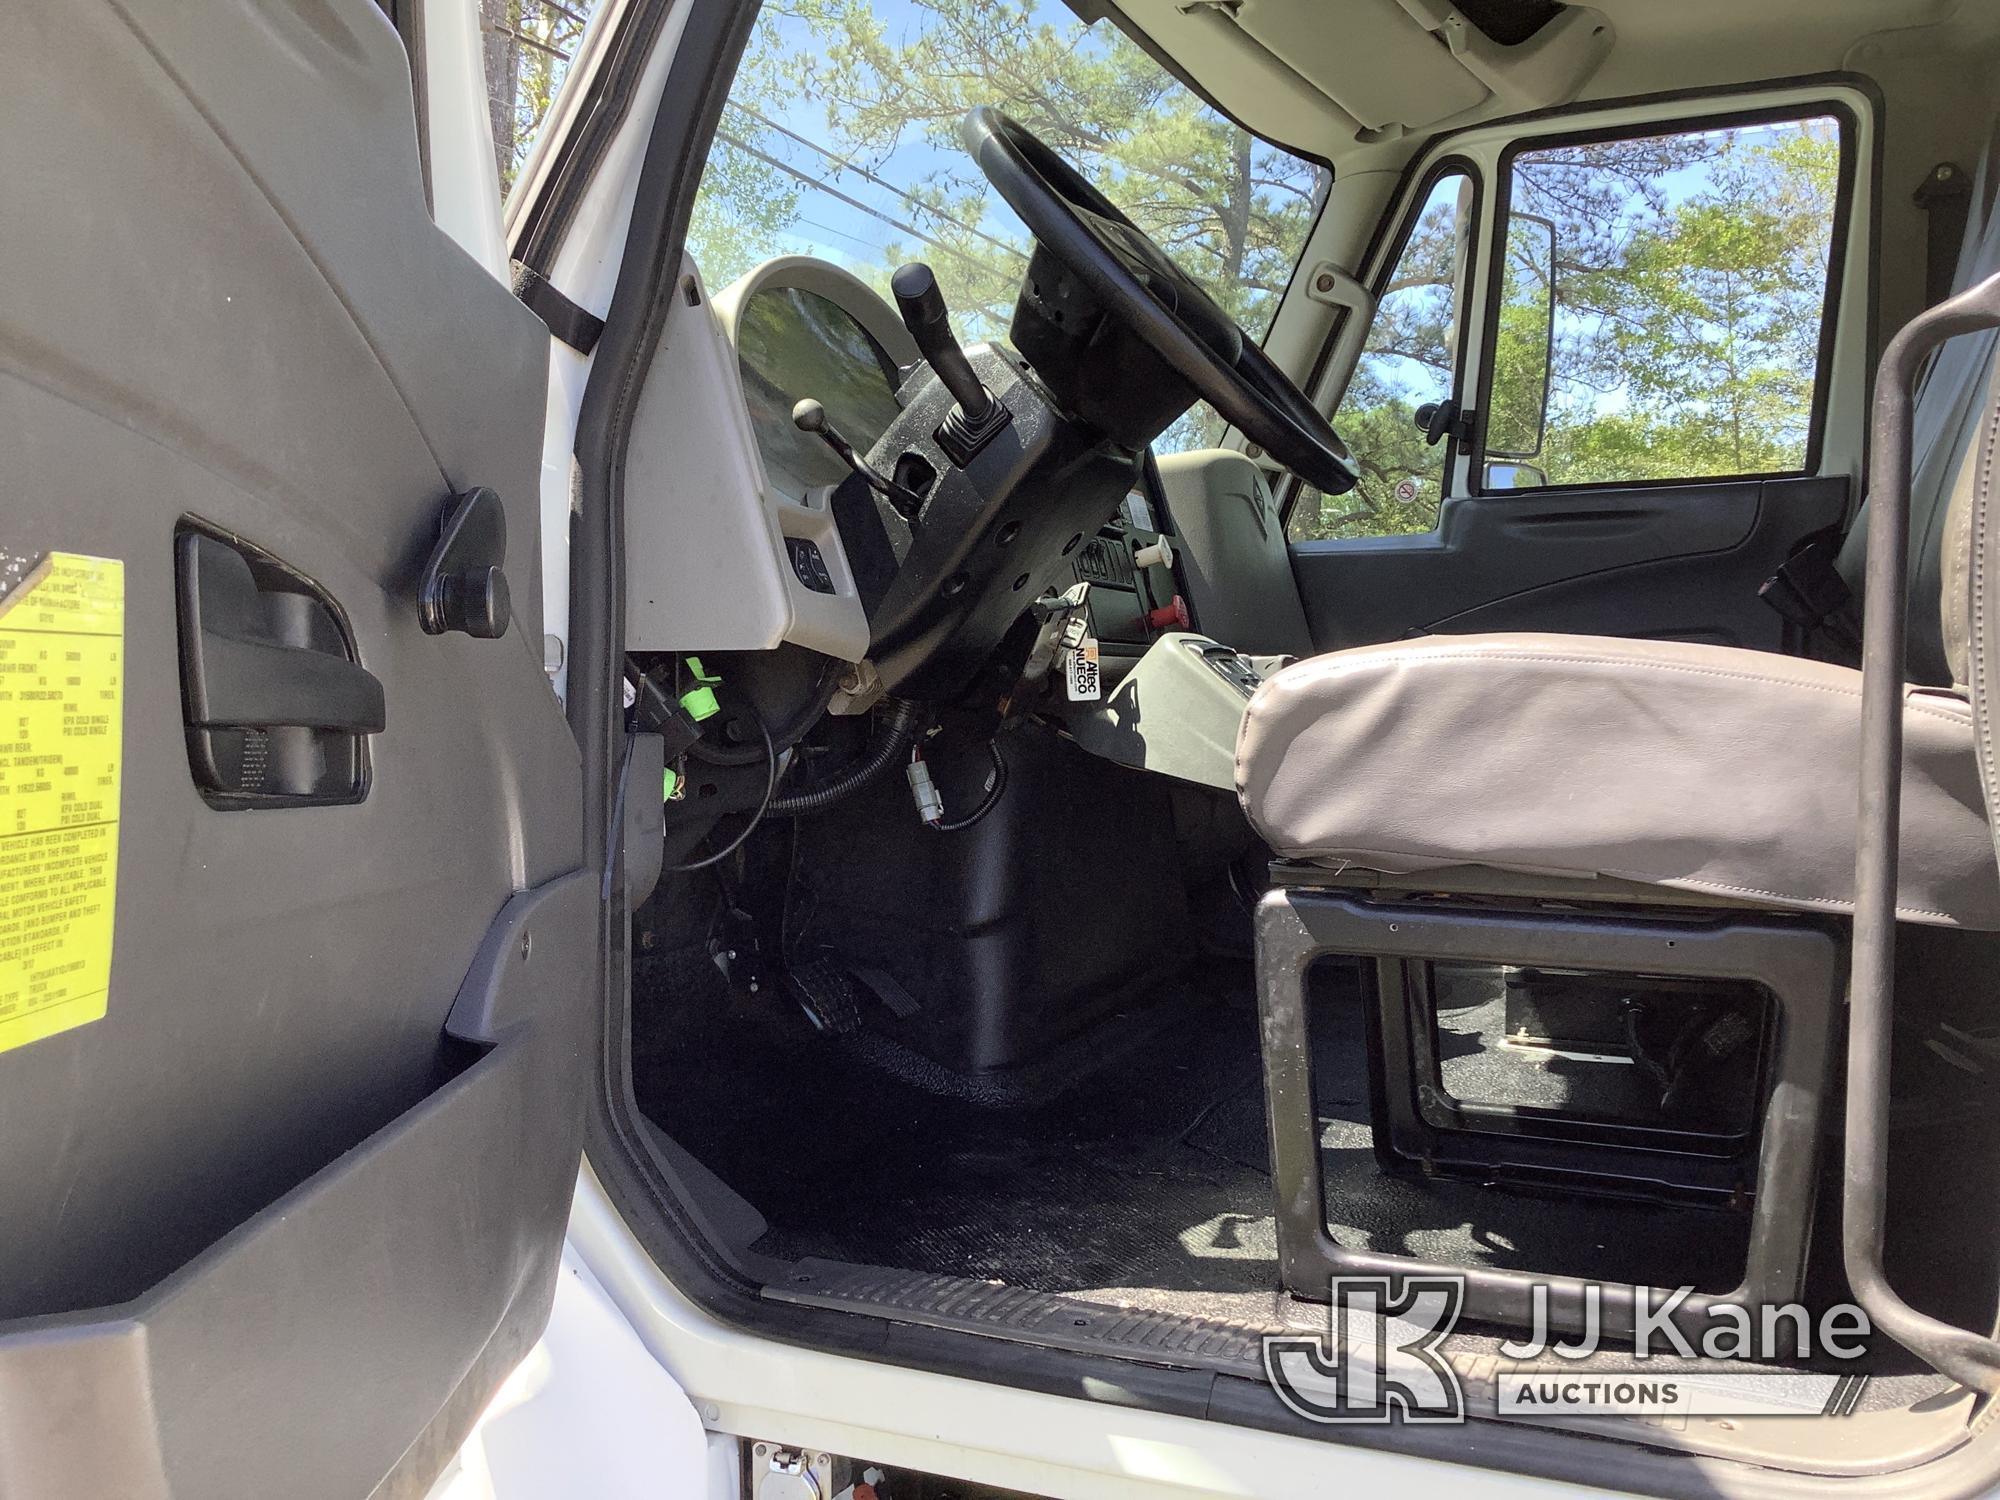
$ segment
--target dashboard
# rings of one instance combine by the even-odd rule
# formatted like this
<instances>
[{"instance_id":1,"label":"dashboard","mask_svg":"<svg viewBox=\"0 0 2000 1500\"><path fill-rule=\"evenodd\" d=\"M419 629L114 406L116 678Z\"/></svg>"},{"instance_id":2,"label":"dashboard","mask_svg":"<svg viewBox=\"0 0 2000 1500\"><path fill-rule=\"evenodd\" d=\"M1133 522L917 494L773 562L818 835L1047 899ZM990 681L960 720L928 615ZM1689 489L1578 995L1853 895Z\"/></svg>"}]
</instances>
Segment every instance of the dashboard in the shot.
<instances>
[{"instance_id":1,"label":"dashboard","mask_svg":"<svg viewBox=\"0 0 2000 1500\"><path fill-rule=\"evenodd\" d=\"M831 265L798 257L764 262L711 300L692 257L685 257L661 338L638 395L625 462L626 644L631 651L767 651L787 643L845 662L869 655L869 620L828 501L829 486L845 473L830 453L791 425L791 407L810 394L860 438L898 416L897 371L919 355L902 323L864 283Z\"/></svg>"},{"instance_id":2,"label":"dashboard","mask_svg":"<svg viewBox=\"0 0 2000 1500\"><path fill-rule=\"evenodd\" d=\"M772 486L790 500L805 503L848 477L848 471L820 440L795 427L792 407L807 396L822 403L833 426L865 455L900 415L900 370L918 358L899 319L873 289L833 267L804 257L768 262L717 297L717 308L736 351L743 395L766 473ZM1145 617L1174 599L1173 578L1165 569L1134 569L1133 553L1161 536L1155 502L1142 487L1129 493L1115 518L1070 558L1075 580L1092 584L1092 630L1114 654L1143 648L1156 633Z\"/></svg>"},{"instance_id":3,"label":"dashboard","mask_svg":"<svg viewBox=\"0 0 2000 1500\"><path fill-rule=\"evenodd\" d=\"M1015 350L995 343L964 351L1003 421L981 445L954 452L954 403L895 311L866 284L824 262L789 258L759 266L709 302L689 260L654 366L639 396L626 474L627 650L722 652L796 645L841 662L871 661L881 689L922 702L950 702L974 684L1035 602L1088 583L1088 631L1098 642L1098 692L1076 692L1043 705L1089 753L1227 792L1241 706L1269 665L1200 635L1179 590L1191 572L1177 565L1162 469L1061 410ZM830 425L892 480L867 479L791 420L796 402L820 402ZM741 658L726 665L738 683L758 668Z\"/></svg>"},{"instance_id":4,"label":"dashboard","mask_svg":"<svg viewBox=\"0 0 2000 1500\"><path fill-rule=\"evenodd\" d=\"M869 285L826 261L788 256L761 264L709 300L688 260L653 367L641 389L626 468L627 648L634 651L763 650L788 642L842 661L873 660L886 686L923 676L908 691L947 696L984 662L1017 617L1042 591L1089 581L1093 632L1105 645L1110 672L1164 628L1153 616L1175 602L1175 578L1168 567L1135 568L1134 553L1158 536L1156 484L1136 486L1131 452L1060 412L1019 356L1003 345L977 345L968 353L1006 420L976 456L943 452L952 404L897 311ZM922 516L865 486L820 436L798 430L791 412L805 398L823 406L828 424L859 452L896 453L878 466L921 487Z\"/></svg>"}]
</instances>

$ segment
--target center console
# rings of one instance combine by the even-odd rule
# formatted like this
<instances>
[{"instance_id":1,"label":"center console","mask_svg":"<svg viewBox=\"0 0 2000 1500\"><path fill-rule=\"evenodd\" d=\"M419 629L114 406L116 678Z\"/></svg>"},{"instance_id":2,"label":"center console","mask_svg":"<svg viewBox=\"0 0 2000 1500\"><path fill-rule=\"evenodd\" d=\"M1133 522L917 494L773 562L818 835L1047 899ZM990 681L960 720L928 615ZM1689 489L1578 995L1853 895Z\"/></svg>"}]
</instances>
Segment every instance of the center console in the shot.
<instances>
[{"instance_id":1,"label":"center console","mask_svg":"<svg viewBox=\"0 0 2000 1500\"><path fill-rule=\"evenodd\" d=\"M1088 619L1101 656L1102 698L1062 703L1055 712L1074 741L1091 754L1116 763L1227 792L1234 791L1234 748L1246 704L1264 678L1294 658L1247 654L1197 631L1179 589L1175 538L1160 529L1153 501L1144 490L1133 490L1112 522L1078 550L1072 560L1077 581L1088 585Z\"/></svg>"},{"instance_id":2,"label":"center console","mask_svg":"<svg viewBox=\"0 0 2000 1500\"><path fill-rule=\"evenodd\" d=\"M1290 661L1284 657L1251 657L1199 634L1175 631L1158 637L1099 703L1068 705L1065 722L1072 737L1086 751L1121 764L1226 791L1233 791L1236 740L1246 706L1263 679Z\"/></svg>"}]
</instances>

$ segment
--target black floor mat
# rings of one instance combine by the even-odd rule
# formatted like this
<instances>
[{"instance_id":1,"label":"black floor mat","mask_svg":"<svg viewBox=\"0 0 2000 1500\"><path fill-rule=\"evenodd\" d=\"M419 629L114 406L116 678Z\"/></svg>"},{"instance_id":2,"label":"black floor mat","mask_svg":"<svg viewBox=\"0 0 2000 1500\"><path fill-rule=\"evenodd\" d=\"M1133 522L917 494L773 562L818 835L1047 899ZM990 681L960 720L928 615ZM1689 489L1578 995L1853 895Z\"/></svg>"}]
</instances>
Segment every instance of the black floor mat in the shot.
<instances>
[{"instance_id":1,"label":"black floor mat","mask_svg":"<svg viewBox=\"0 0 2000 1500\"><path fill-rule=\"evenodd\" d=\"M1043 1290L1267 1294L1276 1286L1276 1260L1257 1030L1247 965L1215 966L1072 1043L1098 1064L1086 1077L1057 1078L1051 1097L1002 1105L925 1086L921 1067L887 1067L880 1042L813 1034L784 1003L733 995L689 965L640 958L641 1016L652 1019L635 1037L634 1074L641 1108L764 1214L772 1228L755 1248L788 1259L806 1255L992 1280ZM1315 1060L1333 1233L1344 1244L1449 1261L1677 1284L1714 1281L1717 1265L1742 1251L1726 1216L1381 1175L1371 1149L1358 1000L1334 994L1321 1001Z\"/></svg>"},{"instance_id":2,"label":"black floor mat","mask_svg":"<svg viewBox=\"0 0 2000 1500\"><path fill-rule=\"evenodd\" d=\"M1276 1274L1263 1171L1184 1140L1213 1109L1262 1094L1247 970L1205 975L1098 1026L1083 1041L1104 1064L1045 1100L1002 1107L920 1086L920 1068L887 1069L879 1042L813 1035L784 1012L707 985L676 1000L690 1011L679 1025L635 1037L634 1082L642 1109L767 1216L773 1228L755 1248L784 1258L808 1255L981 1278L1055 1292L1133 1286L1185 1291L1269 1289Z\"/></svg>"}]
</instances>

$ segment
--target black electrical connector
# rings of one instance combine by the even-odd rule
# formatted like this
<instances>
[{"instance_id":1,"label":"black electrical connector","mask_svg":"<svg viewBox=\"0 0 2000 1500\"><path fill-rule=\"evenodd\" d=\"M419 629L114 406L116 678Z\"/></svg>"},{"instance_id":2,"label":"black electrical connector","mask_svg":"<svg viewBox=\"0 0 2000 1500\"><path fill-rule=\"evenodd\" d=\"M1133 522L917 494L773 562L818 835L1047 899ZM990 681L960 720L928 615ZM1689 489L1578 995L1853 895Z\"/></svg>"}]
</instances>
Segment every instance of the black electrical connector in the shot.
<instances>
[{"instance_id":1,"label":"black electrical connector","mask_svg":"<svg viewBox=\"0 0 2000 1500\"><path fill-rule=\"evenodd\" d=\"M670 765L677 760L701 737L702 731L699 724L678 700L670 696L644 672L628 671L628 679L635 688L636 698L632 708L637 728L642 732L660 735L664 742L665 761Z\"/></svg>"}]
</instances>

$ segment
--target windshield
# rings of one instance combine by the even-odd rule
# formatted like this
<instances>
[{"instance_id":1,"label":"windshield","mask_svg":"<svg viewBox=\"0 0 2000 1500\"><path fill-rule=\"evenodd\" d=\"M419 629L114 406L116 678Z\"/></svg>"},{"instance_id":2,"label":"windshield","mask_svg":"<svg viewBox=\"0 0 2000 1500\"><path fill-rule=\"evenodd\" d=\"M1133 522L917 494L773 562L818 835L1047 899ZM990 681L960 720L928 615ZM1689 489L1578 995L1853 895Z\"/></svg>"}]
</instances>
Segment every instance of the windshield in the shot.
<instances>
[{"instance_id":1,"label":"windshield","mask_svg":"<svg viewBox=\"0 0 2000 1500\"><path fill-rule=\"evenodd\" d=\"M964 340L1005 337L1031 238L958 144L958 122L973 105L992 104L1015 117L1090 178L1257 339L1264 335L1309 232L1323 169L1258 140L1219 115L1112 25L1087 26L1054 0L774 0L763 8L721 119L690 232L690 246L710 287L719 289L766 257L807 254L838 263L887 296L889 275L898 264L921 259L932 266ZM1155 446L1180 449L1215 441L1223 424L1201 407Z\"/></svg>"}]
</instances>

